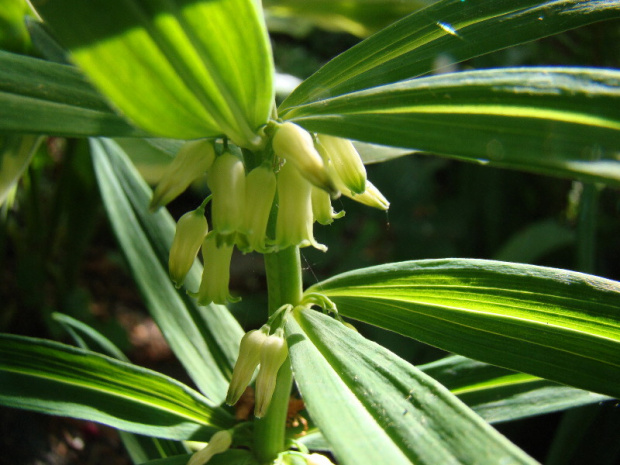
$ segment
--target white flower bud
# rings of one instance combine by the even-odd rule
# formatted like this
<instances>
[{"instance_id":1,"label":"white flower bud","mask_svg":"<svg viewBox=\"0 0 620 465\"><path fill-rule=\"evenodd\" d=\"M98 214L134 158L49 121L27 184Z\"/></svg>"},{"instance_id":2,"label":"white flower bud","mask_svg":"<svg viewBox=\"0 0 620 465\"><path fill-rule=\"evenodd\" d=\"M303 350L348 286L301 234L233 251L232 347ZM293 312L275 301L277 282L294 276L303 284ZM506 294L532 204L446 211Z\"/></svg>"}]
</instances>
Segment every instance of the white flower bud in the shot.
<instances>
[{"instance_id":1,"label":"white flower bud","mask_svg":"<svg viewBox=\"0 0 620 465\"><path fill-rule=\"evenodd\" d=\"M361 194L355 195L349 195L345 192L343 192L345 195L358 202L368 206L382 210L388 210L390 205L389 201L385 198L381 192L368 180L366 183L366 191Z\"/></svg>"},{"instance_id":2,"label":"white flower bud","mask_svg":"<svg viewBox=\"0 0 620 465\"><path fill-rule=\"evenodd\" d=\"M224 304L228 301L233 302L240 300L231 296L229 290L230 268L233 246L223 245L218 248L215 238L210 234L204 240L202 246L202 254L204 265L200 286L198 292L192 295L196 297L199 305L207 305L211 303Z\"/></svg>"},{"instance_id":3,"label":"white flower bud","mask_svg":"<svg viewBox=\"0 0 620 465\"><path fill-rule=\"evenodd\" d=\"M327 225L332 223L334 219L341 218L346 213L343 211L336 213L332 207L331 198L327 192L314 186L313 185L311 195L312 203L313 219L323 225Z\"/></svg>"},{"instance_id":4,"label":"white flower bud","mask_svg":"<svg viewBox=\"0 0 620 465\"><path fill-rule=\"evenodd\" d=\"M256 168L249 173L246 178L246 198L245 215L242 230L246 237L248 244L247 251L255 250L262 253L266 252L266 230L276 190L276 177L274 173L270 168L263 165Z\"/></svg>"},{"instance_id":5,"label":"white flower bud","mask_svg":"<svg viewBox=\"0 0 620 465\"><path fill-rule=\"evenodd\" d=\"M208 232L208 224L204 214L204 208L199 208L183 215L179 220L177 224L175 234L169 256L169 271L170 277L177 287L181 286L194 261L203 242Z\"/></svg>"},{"instance_id":6,"label":"white flower bud","mask_svg":"<svg viewBox=\"0 0 620 465\"><path fill-rule=\"evenodd\" d=\"M274 334L267 337L261 348L260 365L260 369L256 381L256 388L255 393L256 397L255 414L256 418L261 418L266 414L272 398L276 385L277 375L280 368L288 357L288 348L284 336L283 328L278 328Z\"/></svg>"},{"instance_id":7,"label":"white flower bud","mask_svg":"<svg viewBox=\"0 0 620 465\"><path fill-rule=\"evenodd\" d=\"M229 245L233 245L236 232L240 230L244 217L245 195L245 169L242 161L230 152L226 152L217 157L207 175L207 182L212 194L212 222L218 244L223 242Z\"/></svg>"},{"instance_id":8,"label":"white flower bud","mask_svg":"<svg viewBox=\"0 0 620 465\"><path fill-rule=\"evenodd\" d=\"M306 247L311 245L318 249L324 251L328 250L325 246L316 242L313 235L313 218L311 192L312 186L291 163L286 163L281 169L277 177L278 203L278 210L276 224L276 248L283 249L292 246Z\"/></svg>"},{"instance_id":9,"label":"white flower bud","mask_svg":"<svg viewBox=\"0 0 620 465\"><path fill-rule=\"evenodd\" d=\"M317 453L314 453L310 454L305 456L305 457L307 464L308 465L335 465L325 456Z\"/></svg>"},{"instance_id":10,"label":"white flower bud","mask_svg":"<svg viewBox=\"0 0 620 465\"><path fill-rule=\"evenodd\" d=\"M206 447L193 454L187 464L188 465L203 465L209 462L214 455L222 453L229 449L232 443L232 433L228 430L222 430L215 433L211 438Z\"/></svg>"},{"instance_id":11,"label":"white flower bud","mask_svg":"<svg viewBox=\"0 0 620 465\"><path fill-rule=\"evenodd\" d=\"M364 193L366 187L366 182L367 176L365 168L360 156L350 140L342 138L325 135L319 135L317 148L327 166L332 178L338 177L341 182L352 195Z\"/></svg>"},{"instance_id":12,"label":"white flower bud","mask_svg":"<svg viewBox=\"0 0 620 465\"><path fill-rule=\"evenodd\" d=\"M203 139L199 140L186 142L181 148L173 160L155 189L150 205L151 210L155 210L167 204L174 199L185 190L188 186L202 175L210 168L214 161L215 157L215 152L212 140L207 140Z\"/></svg>"},{"instance_id":13,"label":"white flower bud","mask_svg":"<svg viewBox=\"0 0 620 465\"><path fill-rule=\"evenodd\" d=\"M253 330L246 333L241 340L238 357L234 367L231 381L226 398L226 403L230 405L235 405L249 384L256 368L260 361L261 349L269 333L269 326L265 325L258 330Z\"/></svg>"},{"instance_id":14,"label":"white flower bud","mask_svg":"<svg viewBox=\"0 0 620 465\"><path fill-rule=\"evenodd\" d=\"M312 137L306 130L291 122L287 122L278 127L273 138L272 146L274 151L277 156L291 162L295 165L302 175L305 178L313 184L331 193L336 193L336 189L327 171L326 167L322 158L315 148Z\"/></svg>"}]
</instances>

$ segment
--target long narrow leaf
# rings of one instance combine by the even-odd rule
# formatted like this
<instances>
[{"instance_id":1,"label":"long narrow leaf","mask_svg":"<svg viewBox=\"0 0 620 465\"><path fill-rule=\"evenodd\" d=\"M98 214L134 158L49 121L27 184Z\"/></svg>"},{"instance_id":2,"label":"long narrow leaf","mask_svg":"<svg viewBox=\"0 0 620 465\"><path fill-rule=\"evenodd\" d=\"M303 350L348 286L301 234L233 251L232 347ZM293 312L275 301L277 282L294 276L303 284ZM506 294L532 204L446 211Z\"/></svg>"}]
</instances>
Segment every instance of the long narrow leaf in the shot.
<instances>
[{"instance_id":1,"label":"long narrow leaf","mask_svg":"<svg viewBox=\"0 0 620 465\"><path fill-rule=\"evenodd\" d=\"M311 287L308 292L321 292L333 300L342 314L397 332L455 353L493 364L613 397L620 397L620 283L576 272L533 266L481 260L447 259L405 262L357 270L337 276Z\"/></svg>"},{"instance_id":2,"label":"long narrow leaf","mask_svg":"<svg viewBox=\"0 0 620 465\"><path fill-rule=\"evenodd\" d=\"M165 209L154 213L149 208L152 195L152 191L137 171L127 156L118 145L110 141L105 141L107 153L110 158L113 168L132 206L135 213L157 256L163 268L167 270L169 253L176 226L170 214ZM194 323L201 331L214 356L219 367L225 373L228 380L237 357L239 342L244 333L240 325L225 306L213 304L205 306L198 306L195 300L188 297L186 293L181 293L188 311L192 316ZM198 261L185 278L185 285L191 289L198 289L201 280L202 268ZM133 139L137 143L145 141Z\"/></svg>"},{"instance_id":3,"label":"long narrow leaf","mask_svg":"<svg viewBox=\"0 0 620 465\"><path fill-rule=\"evenodd\" d=\"M211 306L200 308L182 291L174 289L164 265L174 231L174 225L170 215L163 211L153 214L148 212L150 193L115 142L92 140L92 146L94 163L103 199L116 234L151 313L172 348L200 390L216 404L223 403L242 330L224 306ZM198 281L196 269L189 283Z\"/></svg>"},{"instance_id":4,"label":"long narrow leaf","mask_svg":"<svg viewBox=\"0 0 620 465\"><path fill-rule=\"evenodd\" d=\"M460 356L451 356L431 363L417 367L438 381L456 395L485 420L491 423L505 422L609 400L609 397L573 388L521 373L517 373Z\"/></svg>"},{"instance_id":5,"label":"long narrow leaf","mask_svg":"<svg viewBox=\"0 0 620 465\"><path fill-rule=\"evenodd\" d=\"M520 169L560 176L565 176L620 185L620 71L582 68L509 68L458 73L411 80L333 98L291 109L286 117L312 131L374 143L414 149L494 166Z\"/></svg>"},{"instance_id":6,"label":"long narrow leaf","mask_svg":"<svg viewBox=\"0 0 620 465\"><path fill-rule=\"evenodd\" d=\"M139 126L157 135L186 139L226 134L239 144L247 146L255 142L258 127L267 122L273 101L273 69L268 38L258 1L250 0L157 0L146 2L135 0L116 1L112 9L107 0L58 0L51 2L36 2L36 9L56 34L61 44L71 51L73 60L82 68L100 90L126 115Z\"/></svg>"},{"instance_id":7,"label":"long narrow leaf","mask_svg":"<svg viewBox=\"0 0 620 465\"><path fill-rule=\"evenodd\" d=\"M28 133L64 136L88 136L92 135L111 136L136 136L144 133L134 128L112 110L101 95L92 86L77 69L73 67L0 51L0 133Z\"/></svg>"},{"instance_id":8,"label":"long narrow leaf","mask_svg":"<svg viewBox=\"0 0 620 465\"><path fill-rule=\"evenodd\" d=\"M510 46L544 37L601 20L620 17L620 1L578 0L444 0L418 11L367 39L331 61L303 83L282 103L281 112L285 112L292 107L422 75L433 71L435 61L440 54L454 62L458 62Z\"/></svg>"},{"instance_id":9,"label":"long narrow leaf","mask_svg":"<svg viewBox=\"0 0 620 465\"><path fill-rule=\"evenodd\" d=\"M90 352L49 341L10 335L0 335L0 404L47 413L97 421L127 431L170 439L205 439L217 428L231 427L235 420L222 410L210 407L206 399L186 386L158 373Z\"/></svg>"},{"instance_id":10,"label":"long narrow leaf","mask_svg":"<svg viewBox=\"0 0 620 465\"><path fill-rule=\"evenodd\" d=\"M286 325L287 337L294 374L310 415L331 444L338 459L344 464L373 463L407 464L472 463L535 463L529 457L509 442L453 396L449 391L414 367L377 344L371 342L331 318L310 310L303 310L288 318Z\"/></svg>"}]
</instances>

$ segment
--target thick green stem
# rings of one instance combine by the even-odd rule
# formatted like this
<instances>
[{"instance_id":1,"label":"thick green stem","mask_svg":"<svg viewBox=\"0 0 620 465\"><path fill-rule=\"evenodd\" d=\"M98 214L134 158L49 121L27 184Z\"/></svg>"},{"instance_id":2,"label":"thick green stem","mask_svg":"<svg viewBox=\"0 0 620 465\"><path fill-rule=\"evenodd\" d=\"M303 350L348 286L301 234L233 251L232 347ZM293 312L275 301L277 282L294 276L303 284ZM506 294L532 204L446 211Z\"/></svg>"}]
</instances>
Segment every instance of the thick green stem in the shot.
<instances>
[{"instance_id":1,"label":"thick green stem","mask_svg":"<svg viewBox=\"0 0 620 465\"><path fill-rule=\"evenodd\" d=\"M292 381L292 374L288 358L278 372L276 388L267 413L264 417L255 421L255 435L254 448L257 458L263 463L272 462L285 448L285 435L286 421ZM303 293L300 256L298 247L291 247L276 253L264 254L267 277L269 298L269 315L286 303L295 305L299 303Z\"/></svg>"}]
</instances>

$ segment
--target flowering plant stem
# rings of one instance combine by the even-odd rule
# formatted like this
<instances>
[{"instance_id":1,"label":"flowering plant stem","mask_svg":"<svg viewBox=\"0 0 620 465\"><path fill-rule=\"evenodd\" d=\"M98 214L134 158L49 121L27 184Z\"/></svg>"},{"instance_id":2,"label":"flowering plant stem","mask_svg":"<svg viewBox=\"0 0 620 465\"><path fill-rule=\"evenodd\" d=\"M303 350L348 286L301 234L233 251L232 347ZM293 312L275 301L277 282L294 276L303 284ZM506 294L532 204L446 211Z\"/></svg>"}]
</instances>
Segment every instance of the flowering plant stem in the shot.
<instances>
[{"instance_id":1,"label":"flowering plant stem","mask_svg":"<svg viewBox=\"0 0 620 465\"><path fill-rule=\"evenodd\" d=\"M292 379L290 365L287 359L278 372L277 385L269 408L266 415L255 422L255 452L258 459L262 462L268 462L274 460L281 451L285 450L285 429ZM285 304L297 305L301 300L303 291L301 273L301 261L298 247L289 247L278 252L264 255L269 297L269 315L273 314L278 308Z\"/></svg>"}]
</instances>

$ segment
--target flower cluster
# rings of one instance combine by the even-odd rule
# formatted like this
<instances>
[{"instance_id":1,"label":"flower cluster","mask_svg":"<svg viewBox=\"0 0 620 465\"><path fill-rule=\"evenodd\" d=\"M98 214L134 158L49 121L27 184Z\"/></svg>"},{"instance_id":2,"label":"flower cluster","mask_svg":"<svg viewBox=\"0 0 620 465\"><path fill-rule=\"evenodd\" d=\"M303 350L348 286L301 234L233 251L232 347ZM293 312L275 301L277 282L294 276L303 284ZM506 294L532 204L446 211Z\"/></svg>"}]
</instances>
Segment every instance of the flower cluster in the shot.
<instances>
[{"instance_id":1,"label":"flower cluster","mask_svg":"<svg viewBox=\"0 0 620 465\"><path fill-rule=\"evenodd\" d=\"M182 148L154 192L151 207L157 208L170 202L193 182L205 174L211 194L199 208L183 215L179 221L170 253L169 268L171 278L179 288L201 250L204 266L200 288L193 294L201 305L212 303L223 304L236 301L229 292L230 263L234 246L244 253L253 252L268 253L294 246L302 247L309 246L325 251L326 247L315 240L313 233L313 223L328 224L345 214L335 212L330 201L341 193L362 203L385 210L390 204L367 179L364 166L358 153L350 141L326 135L312 135L296 124L288 122L281 124L273 124L268 131L272 134L271 142L258 155L258 163L250 170L241 152L225 147L218 153L212 140L189 141ZM204 211L209 200L211 204L212 231L208 226Z\"/></svg>"},{"instance_id":2,"label":"flower cluster","mask_svg":"<svg viewBox=\"0 0 620 465\"><path fill-rule=\"evenodd\" d=\"M239 399L249 384L257 367L260 367L256 382L256 390L255 417L262 418L266 413L275 389L278 371L288 356L288 350L282 328L278 328L273 334L269 334L270 328L267 324L258 330L252 330L245 334L241 341L238 359L233 370L232 378L227 395L226 402L230 405L234 405Z\"/></svg>"}]
</instances>

